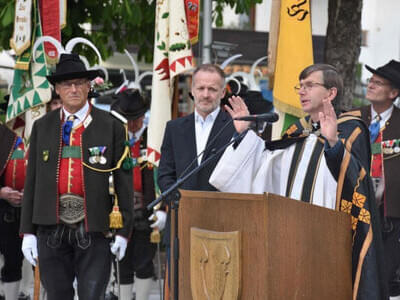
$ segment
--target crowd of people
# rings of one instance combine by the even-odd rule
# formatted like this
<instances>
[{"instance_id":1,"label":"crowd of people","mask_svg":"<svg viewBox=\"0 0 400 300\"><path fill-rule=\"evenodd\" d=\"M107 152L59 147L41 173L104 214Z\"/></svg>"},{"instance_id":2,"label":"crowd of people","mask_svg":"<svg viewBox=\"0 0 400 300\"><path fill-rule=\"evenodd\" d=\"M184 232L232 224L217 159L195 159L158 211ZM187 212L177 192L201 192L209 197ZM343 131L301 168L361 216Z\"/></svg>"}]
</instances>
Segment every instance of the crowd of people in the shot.
<instances>
[{"instance_id":1,"label":"crowd of people","mask_svg":"<svg viewBox=\"0 0 400 300\"><path fill-rule=\"evenodd\" d=\"M378 68L366 67L372 75L368 82L366 97L371 105L338 114L332 105L343 97L343 81L337 70L331 65L319 64L308 66L299 75L299 84L295 86L305 117L288 127L280 140L274 141L252 129L250 121L234 120L249 115L250 98L255 93L226 94L225 74L217 65L202 64L193 71L191 90L194 102L194 113L168 122L164 133L158 175L146 160L146 146L147 134L145 118L149 103L137 89L126 89L116 95L108 113L90 104L91 80L100 75L97 70L87 70L79 55L63 53L54 72L47 77L54 90L48 113L34 123L28 147L22 139L4 125L0 125L0 233L0 251L4 258L1 274L5 300L18 299L23 257L40 270L40 281L47 299L70 300L77 296L81 299L104 299L112 268L118 281L118 299L132 300L132 287L135 282L136 300L147 300L155 273L153 261L157 246L151 241L152 236L165 228L163 244L169 254L170 217L168 201L155 211L146 210L147 205L155 199L155 186L165 191L235 137L237 141L204 168L182 184L181 189L246 193L272 193L351 214L358 221L352 223L353 243L353 299L387 299L400 294L400 206L397 200L400 186L396 184L396 167L400 162L400 138L397 128L400 121L400 111L393 103L400 94L400 62L393 60ZM348 204L355 206L355 195L364 199L357 209L348 209ZM166 292L172 282L166 273ZM368 218L362 218L361 211L368 212ZM251 114L266 112L252 109Z\"/></svg>"}]
</instances>

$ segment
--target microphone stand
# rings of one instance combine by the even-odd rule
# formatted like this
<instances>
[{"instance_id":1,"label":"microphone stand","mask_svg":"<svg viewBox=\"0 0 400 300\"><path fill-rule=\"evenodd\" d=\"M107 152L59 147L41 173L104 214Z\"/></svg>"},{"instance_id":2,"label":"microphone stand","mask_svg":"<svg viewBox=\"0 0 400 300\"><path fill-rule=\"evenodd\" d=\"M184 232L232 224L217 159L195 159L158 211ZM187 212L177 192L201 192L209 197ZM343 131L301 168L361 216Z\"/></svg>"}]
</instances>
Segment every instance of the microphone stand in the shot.
<instances>
[{"instance_id":1,"label":"microphone stand","mask_svg":"<svg viewBox=\"0 0 400 300\"><path fill-rule=\"evenodd\" d=\"M171 237L170 241L172 242L171 253L171 259L173 262L170 274L174 275L172 279L173 289L173 299L178 300L178 287L179 281L178 274L179 250L178 227L178 211L181 194L177 189L192 176L196 174L205 167L227 148L227 147L236 142L240 142L247 132L249 130L246 130L241 133L233 137L230 142L229 142L213 153L199 165L181 178L178 178L176 182L159 196L159 197L146 206L149 211L160 202L166 200L166 202L170 204L171 212Z\"/></svg>"}]
</instances>

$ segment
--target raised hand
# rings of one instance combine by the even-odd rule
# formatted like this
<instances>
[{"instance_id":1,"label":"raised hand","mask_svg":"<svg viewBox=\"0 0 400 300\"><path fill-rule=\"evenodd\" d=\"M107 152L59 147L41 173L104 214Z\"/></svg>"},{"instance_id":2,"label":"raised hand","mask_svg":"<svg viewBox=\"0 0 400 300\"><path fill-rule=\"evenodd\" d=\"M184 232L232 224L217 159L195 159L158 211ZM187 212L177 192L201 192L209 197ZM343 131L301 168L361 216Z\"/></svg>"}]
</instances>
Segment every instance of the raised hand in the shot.
<instances>
[{"instance_id":1,"label":"raised hand","mask_svg":"<svg viewBox=\"0 0 400 300\"><path fill-rule=\"evenodd\" d=\"M243 100L240 96L231 96L233 97L229 98L229 103L231 104L232 108L225 104L225 108L229 113L233 119L239 117L248 116L249 114L248 108ZM234 125L237 132L241 133L246 130L249 126L250 122L246 121L234 121Z\"/></svg>"},{"instance_id":2,"label":"raised hand","mask_svg":"<svg viewBox=\"0 0 400 300\"><path fill-rule=\"evenodd\" d=\"M323 99L323 112L319 112L319 117L321 129L321 133L326 139L331 147L332 147L336 144L338 140L337 131L337 119L336 114L330 100L326 98L327 99Z\"/></svg>"}]
</instances>

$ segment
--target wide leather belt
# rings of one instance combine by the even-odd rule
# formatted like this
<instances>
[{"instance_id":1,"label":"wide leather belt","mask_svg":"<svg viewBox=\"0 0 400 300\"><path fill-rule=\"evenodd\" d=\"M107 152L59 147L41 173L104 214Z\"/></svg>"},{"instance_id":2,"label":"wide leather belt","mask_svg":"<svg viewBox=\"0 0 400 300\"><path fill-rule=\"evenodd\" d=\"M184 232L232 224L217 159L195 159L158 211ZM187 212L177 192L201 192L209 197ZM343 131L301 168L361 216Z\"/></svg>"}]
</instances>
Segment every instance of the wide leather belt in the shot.
<instances>
[{"instance_id":1,"label":"wide leather belt","mask_svg":"<svg viewBox=\"0 0 400 300\"><path fill-rule=\"evenodd\" d=\"M78 195L74 194L64 194L60 196L60 201L59 212L60 220L66 224L74 224L79 222L83 220L85 216L84 209L84 198Z\"/></svg>"}]
</instances>

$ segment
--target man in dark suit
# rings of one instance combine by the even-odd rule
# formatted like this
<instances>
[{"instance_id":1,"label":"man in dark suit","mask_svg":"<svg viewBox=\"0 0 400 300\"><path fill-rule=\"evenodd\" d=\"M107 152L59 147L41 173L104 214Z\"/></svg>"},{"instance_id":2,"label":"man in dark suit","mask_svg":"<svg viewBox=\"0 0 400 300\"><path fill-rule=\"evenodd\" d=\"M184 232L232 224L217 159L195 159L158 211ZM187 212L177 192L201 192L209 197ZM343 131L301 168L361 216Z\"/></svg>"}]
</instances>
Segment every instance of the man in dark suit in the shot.
<instances>
[{"instance_id":1,"label":"man in dark suit","mask_svg":"<svg viewBox=\"0 0 400 300\"><path fill-rule=\"evenodd\" d=\"M103 299L109 278L111 263L111 251L119 259L123 258L132 225L132 172L120 167L127 154L126 143L126 131L120 121L104 111L94 108L88 101L91 80L98 76L98 70L87 70L77 54L61 54L60 60L53 75L46 77L54 86L62 101L62 108L50 112L34 123L30 140L28 165L23 198L20 232L23 236L22 251L30 263L35 265L39 256L41 281L47 292L48 300L60 299L72 300L74 296L73 281L77 278L79 299ZM110 225L113 219L109 216L111 212L118 214L117 200L113 202L110 193L110 182L113 182L124 224L114 224L117 229L115 240L110 249Z\"/></svg>"},{"instance_id":2,"label":"man in dark suit","mask_svg":"<svg viewBox=\"0 0 400 300\"><path fill-rule=\"evenodd\" d=\"M174 184L178 178L183 176L199 165L203 161L209 157L212 152L227 143L232 138L234 131L230 116L220 108L220 102L225 94L225 80L223 71L217 66L209 64L205 64L198 67L194 72L192 78L192 94L194 98L195 111L190 115L170 121L167 124L161 149L161 157L159 167L158 181L161 191L164 191ZM216 189L208 183L209 178L219 158L217 158L205 168L187 180L180 188L195 190L215 191ZM219 131L221 131L220 135L214 139Z\"/></svg>"},{"instance_id":3,"label":"man in dark suit","mask_svg":"<svg viewBox=\"0 0 400 300\"><path fill-rule=\"evenodd\" d=\"M203 161L209 157L214 151L230 141L234 133L234 128L229 115L220 108L220 103L225 94L225 76L222 70L217 66L210 64L205 64L196 68L192 76L192 94L194 98L195 111L190 115L167 122L162 145L158 177L158 183L161 191L165 191L180 178L195 168ZM220 157L220 156L211 162L204 168L181 185L180 189L211 191L217 190L209 184L208 180ZM169 248L170 226L170 214L168 214L164 237L164 242L167 247L167 253Z\"/></svg>"},{"instance_id":4,"label":"man in dark suit","mask_svg":"<svg viewBox=\"0 0 400 300\"><path fill-rule=\"evenodd\" d=\"M393 60L376 69L366 66L372 75L368 82L366 98L372 104L360 108L352 112L363 119L365 123L369 126L371 139L372 153L371 174L374 184L376 200L381 212L383 227L383 234L385 257L385 270L387 270L390 295L395 296L400 295L400 283L399 276L395 273L400 267L400 203L399 199L400 191L397 174L400 167L400 109L395 106L394 102L400 94L400 62Z\"/></svg>"}]
</instances>

